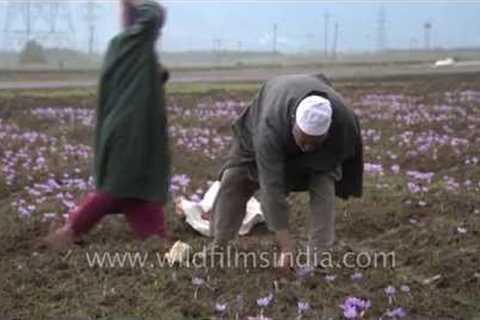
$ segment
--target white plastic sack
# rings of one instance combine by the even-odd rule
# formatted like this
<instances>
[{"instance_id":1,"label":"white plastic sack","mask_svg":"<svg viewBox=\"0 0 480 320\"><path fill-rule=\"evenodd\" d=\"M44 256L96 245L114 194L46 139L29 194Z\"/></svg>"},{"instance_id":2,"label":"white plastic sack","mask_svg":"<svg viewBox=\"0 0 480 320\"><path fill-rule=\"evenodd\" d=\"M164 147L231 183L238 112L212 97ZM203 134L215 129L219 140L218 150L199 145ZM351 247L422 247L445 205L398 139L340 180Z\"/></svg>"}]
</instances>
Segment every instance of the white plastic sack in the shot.
<instances>
[{"instance_id":1,"label":"white plastic sack","mask_svg":"<svg viewBox=\"0 0 480 320\"><path fill-rule=\"evenodd\" d=\"M210 237L210 222L201 216L211 211L220 187L220 181L215 181L211 186L204 196L204 198L198 203L190 201L182 197L177 204L182 211L184 212L186 221L191 227L204 236ZM246 215L239 231L239 235L247 235L255 225L265 221L260 204L253 196L247 203L246 210Z\"/></svg>"},{"instance_id":2,"label":"white plastic sack","mask_svg":"<svg viewBox=\"0 0 480 320\"><path fill-rule=\"evenodd\" d=\"M192 250L192 247L186 243L179 241L178 240L166 254L165 252L165 257L170 264L178 263L179 264L186 262L188 259Z\"/></svg>"}]
</instances>

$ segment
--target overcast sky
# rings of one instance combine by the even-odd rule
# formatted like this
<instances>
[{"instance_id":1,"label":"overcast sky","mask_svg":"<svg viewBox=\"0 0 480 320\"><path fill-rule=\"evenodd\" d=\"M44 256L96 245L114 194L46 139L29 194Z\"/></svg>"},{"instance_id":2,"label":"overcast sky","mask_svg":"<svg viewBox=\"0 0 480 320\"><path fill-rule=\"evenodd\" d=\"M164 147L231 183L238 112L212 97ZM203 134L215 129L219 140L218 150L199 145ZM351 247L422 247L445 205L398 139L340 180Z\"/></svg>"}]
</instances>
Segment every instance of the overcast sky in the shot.
<instances>
[{"instance_id":1,"label":"overcast sky","mask_svg":"<svg viewBox=\"0 0 480 320\"><path fill-rule=\"evenodd\" d=\"M378 44L380 8L384 7L385 43L388 48L424 47L425 41L423 25L428 21L432 23L431 44L435 47L480 47L480 1L369 1L198 1L181 1L171 0L162 2L168 8L168 20L162 40L162 47L168 51L210 49L215 45L225 49L262 50L272 50L273 25L277 23L277 46L280 51L291 52L310 50L324 50L325 14L328 13L328 46L332 47L334 39L334 25L338 22L338 48L342 51L360 51L376 49ZM118 10L118 2L97 0L96 51L103 51L110 37L119 31ZM69 4L70 8L64 16L70 15L75 31L70 33L68 40L78 48L86 50L87 46L86 1L61 1ZM7 13L8 1L0 0L2 11L0 26L3 30L7 22L11 29L20 28L21 19ZM41 28L42 21L36 21L37 28ZM63 27L60 20L58 29ZM19 4L19 0L9 2Z\"/></svg>"}]
</instances>

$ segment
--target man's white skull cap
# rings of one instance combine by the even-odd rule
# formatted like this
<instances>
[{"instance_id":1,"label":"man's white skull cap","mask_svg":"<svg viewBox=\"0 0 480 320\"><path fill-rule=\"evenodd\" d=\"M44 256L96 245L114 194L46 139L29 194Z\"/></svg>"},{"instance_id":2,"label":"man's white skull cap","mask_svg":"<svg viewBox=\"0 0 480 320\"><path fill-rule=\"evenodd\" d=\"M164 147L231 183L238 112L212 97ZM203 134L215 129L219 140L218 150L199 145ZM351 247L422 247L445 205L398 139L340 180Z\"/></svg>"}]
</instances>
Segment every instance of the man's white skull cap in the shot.
<instances>
[{"instance_id":1,"label":"man's white skull cap","mask_svg":"<svg viewBox=\"0 0 480 320\"><path fill-rule=\"evenodd\" d=\"M323 97L316 95L311 95L302 100L297 107L296 114L296 123L303 133L313 136L320 136L325 134L328 130L331 124L332 116L332 109L330 101Z\"/></svg>"}]
</instances>

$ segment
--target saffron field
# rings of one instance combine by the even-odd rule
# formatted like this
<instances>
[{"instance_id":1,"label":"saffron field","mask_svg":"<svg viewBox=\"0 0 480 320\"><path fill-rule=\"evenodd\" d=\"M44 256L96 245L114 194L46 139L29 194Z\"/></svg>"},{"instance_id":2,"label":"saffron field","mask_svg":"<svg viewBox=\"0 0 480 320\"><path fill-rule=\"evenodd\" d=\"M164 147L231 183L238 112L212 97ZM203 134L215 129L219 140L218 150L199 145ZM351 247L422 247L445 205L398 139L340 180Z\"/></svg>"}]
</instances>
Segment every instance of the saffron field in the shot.
<instances>
[{"instance_id":1,"label":"saffron field","mask_svg":"<svg viewBox=\"0 0 480 320\"><path fill-rule=\"evenodd\" d=\"M338 82L335 86L360 117L365 147L365 194L363 198L337 204L337 243L331 253L337 259L348 253L370 255L380 252L395 252L395 266L333 266L324 270L302 268L283 278L272 268L257 268L247 265L236 268L197 268L182 266L160 267L155 259L164 249L158 239L142 242L133 239L122 216L109 216L79 244L64 253L36 248L36 240L47 233L51 224L75 207L76 201L93 187L91 168L95 97L87 94L79 95L21 92L0 98L0 319L261 319L473 319L480 317L480 163L480 78L472 76L445 76ZM220 90L204 92L168 92L169 128L173 155L171 184L172 198L182 195L197 201L215 178L231 142L230 123L254 95L252 90ZM291 194L291 228L300 247L306 240L308 221L307 196L300 194ZM198 251L209 242L174 216L174 204L170 203L167 211L169 227L177 237ZM275 251L272 235L260 225L253 233L237 242L238 250ZM147 260L121 266L91 265L90 257L96 254L134 253Z\"/></svg>"}]
</instances>

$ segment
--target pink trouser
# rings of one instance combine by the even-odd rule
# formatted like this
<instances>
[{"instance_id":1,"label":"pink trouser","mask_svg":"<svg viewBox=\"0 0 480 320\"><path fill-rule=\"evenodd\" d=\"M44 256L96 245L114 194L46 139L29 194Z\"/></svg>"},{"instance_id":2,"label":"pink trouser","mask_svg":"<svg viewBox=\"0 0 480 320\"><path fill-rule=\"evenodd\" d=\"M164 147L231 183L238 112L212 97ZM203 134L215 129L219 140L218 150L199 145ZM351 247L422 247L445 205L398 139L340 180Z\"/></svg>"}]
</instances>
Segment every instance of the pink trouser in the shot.
<instances>
[{"instance_id":1,"label":"pink trouser","mask_svg":"<svg viewBox=\"0 0 480 320\"><path fill-rule=\"evenodd\" d=\"M75 209L70 212L67 221L76 236L83 235L92 229L105 216L109 214L122 213L126 216L128 222L132 230L138 238L143 239L153 235L164 237L166 230L163 207L161 202L153 202L137 199L128 199L116 198L109 194L104 192L94 191L83 198Z\"/></svg>"}]
</instances>

